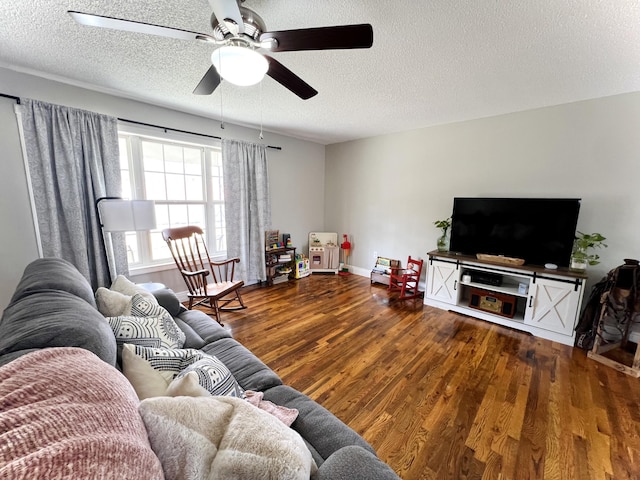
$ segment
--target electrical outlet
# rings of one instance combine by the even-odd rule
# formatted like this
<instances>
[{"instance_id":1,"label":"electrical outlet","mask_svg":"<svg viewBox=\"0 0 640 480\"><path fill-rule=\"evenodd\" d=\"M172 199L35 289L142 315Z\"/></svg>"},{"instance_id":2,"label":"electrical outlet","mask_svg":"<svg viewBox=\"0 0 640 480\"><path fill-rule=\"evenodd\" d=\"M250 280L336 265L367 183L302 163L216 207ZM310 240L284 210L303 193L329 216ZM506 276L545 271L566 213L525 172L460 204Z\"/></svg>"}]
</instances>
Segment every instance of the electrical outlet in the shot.
<instances>
[{"instance_id":1,"label":"electrical outlet","mask_svg":"<svg viewBox=\"0 0 640 480\"><path fill-rule=\"evenodd\" d=\"M378 254L376 250L375 252L374 250L373 255L374 260L377 260L378 256Z\"/></svg>"}]
</instances>

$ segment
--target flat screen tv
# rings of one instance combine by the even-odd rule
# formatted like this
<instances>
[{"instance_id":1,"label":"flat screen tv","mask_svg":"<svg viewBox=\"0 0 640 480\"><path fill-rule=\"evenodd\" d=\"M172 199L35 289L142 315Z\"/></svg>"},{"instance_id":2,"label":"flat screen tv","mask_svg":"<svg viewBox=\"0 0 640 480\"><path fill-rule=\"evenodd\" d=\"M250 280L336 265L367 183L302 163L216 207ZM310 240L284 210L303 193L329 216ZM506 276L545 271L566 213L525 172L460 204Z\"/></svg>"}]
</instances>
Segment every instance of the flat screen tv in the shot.
<instances>
[{"instance_id":1,"label":"flat screen tv","mask_svg":"<svg viewBox=\"0 0 640 480\"><path fill-rule=\"evenodd\" d=\"M552 263L562 267L568 267L577 224L580 205L580 199L536 198L454 198L450 244L449 251L474 256L479 253L497 255L524 259L526 264L537 265Z\"/></svg>"}]
</instances>

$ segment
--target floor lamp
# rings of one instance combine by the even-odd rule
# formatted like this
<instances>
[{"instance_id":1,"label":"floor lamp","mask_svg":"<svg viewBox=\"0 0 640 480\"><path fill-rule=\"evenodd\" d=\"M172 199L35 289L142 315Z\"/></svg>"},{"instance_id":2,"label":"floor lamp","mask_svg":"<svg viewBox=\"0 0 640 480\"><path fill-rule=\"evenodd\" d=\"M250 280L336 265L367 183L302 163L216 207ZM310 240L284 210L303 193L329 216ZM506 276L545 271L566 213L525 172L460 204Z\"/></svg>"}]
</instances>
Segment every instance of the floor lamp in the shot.
<instances>
[{"instance_id":1,"label":"floor lamp","mask_svg":"<svg viewBox=\"0 0 640 480\"><path fill-rule=\"evenodd\" d=\"M155 203L149 200L125 200L118 197L101 197L96 202L96 206L103 235L103 239L111 281L115 281L117 274L116 263L111 234L115 232L148 231L156 228Z\"/></svg>"}]
</instances>

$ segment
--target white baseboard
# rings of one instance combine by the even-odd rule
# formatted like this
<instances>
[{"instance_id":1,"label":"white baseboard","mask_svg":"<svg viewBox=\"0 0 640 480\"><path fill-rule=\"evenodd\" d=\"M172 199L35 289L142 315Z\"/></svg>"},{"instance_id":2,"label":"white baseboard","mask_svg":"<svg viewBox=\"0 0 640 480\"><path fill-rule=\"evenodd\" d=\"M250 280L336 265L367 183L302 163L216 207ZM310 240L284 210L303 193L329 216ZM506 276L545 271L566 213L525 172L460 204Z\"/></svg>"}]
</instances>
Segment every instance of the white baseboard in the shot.
<instances>
[{"instance_id":1,"label":"white baseboard","mask_svg":"<svg viewBox=\"0 0 640 480\"><path fill-rule=\"evenodd\" d=\"M371 273L371 269L366 269L358 267L352 266L347 265L348 268L350 273L360 276L369 278Z\"/></svg>"}]
</instances>

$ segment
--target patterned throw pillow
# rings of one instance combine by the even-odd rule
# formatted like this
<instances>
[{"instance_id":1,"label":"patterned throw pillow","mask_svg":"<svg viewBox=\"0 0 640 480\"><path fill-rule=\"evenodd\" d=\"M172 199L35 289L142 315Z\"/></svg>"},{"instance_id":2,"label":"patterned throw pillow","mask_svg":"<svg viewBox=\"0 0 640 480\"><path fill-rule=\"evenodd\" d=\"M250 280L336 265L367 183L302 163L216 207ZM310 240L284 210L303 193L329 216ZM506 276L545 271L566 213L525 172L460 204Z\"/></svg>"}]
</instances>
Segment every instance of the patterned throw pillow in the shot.
<instances>
[{"instance_id":1,"label":"patterned throw pillow","mask_svg":"<svg viewBox=\"0 0 640 480\"><path fill-rule=\"evenodd\" d=\"M119 344L128 343L150 347L183 348L186 338L184 332L179 328L168 311L156 303L151 302L147 297L139 294L134 294L131 299L129 313L115 317L106 317L116 336L116 340Z\"/></svg>"},{"instance_id":2,"label":"patterned throw pillow","mask_svg":"<svg viewBox=\"0 0 640 480\"><path fill-rule=\"evenodd\" d=\"M195 372L198 377L198 384L212 395L217 396L229 396L239 398L244 398L244 391L239 385L232 374L224 364L216 357L208 355L204 358L197 361L186 368L178 375L174 381L178 381L183 377L191 372Z\"/></svg>"},{"instance_id":3,"label":"patterned throw pillow","mask_svg":"<svg viewBox=\"0 0 640 480\"><path fill-rule=\"evenodd\" d=\"M185 382L192 384L194 375L197 375L197 383L211 395L225 395L243 398L244 392L226 366L217 358L195 349L176 349L154 348L125 344L123 358L123 372L132 384L141 399L153 396L172 395L172 391L183 391L186 387ZM150 369L156 372L157 378L152 375ZM188 389L193 390L196 385L190 385ZM147 366L140 365L140 362L145 362Z\"/></svg>"},{"instance_id":4,"label":"patterned throw pillow","mask_svg":"<svg viewBox=\"0 0 640 480\"><path fill-rule=\"evenodd\" d=\"M147 347L180 348L184 345L185 337L184 333L178 328L171 316L167 313L166 315L151 317L128 316L106 317L119 345L126 343L134 344Z\"/></svg>"},{"instance_id":5,"label":"patterned throw pillow","mask_svg":"<svg viewBox=\"0 0 640 480\"><path fill-rule=\"evenodd\" d=\"M139 317L152 316L170 315L168 311L161 306L156 302L151 301L148 296L137 293L131 297L129 311L125 314Z\"/></svg>"},{"instance_id":6,"label":"patterned throw pillow","mask_svg":"<svg viewBox=\"0 0 640 480\"><path fill-rule=\"evenodd\" d=\"M125 346L132 351L136 356L141 358L147 362L152 368L158 372L169 382L170 382L181 372L190 365L209 355L195 349L175 349L148 347L137 345Z\"/></svg>"}]
</instances>

